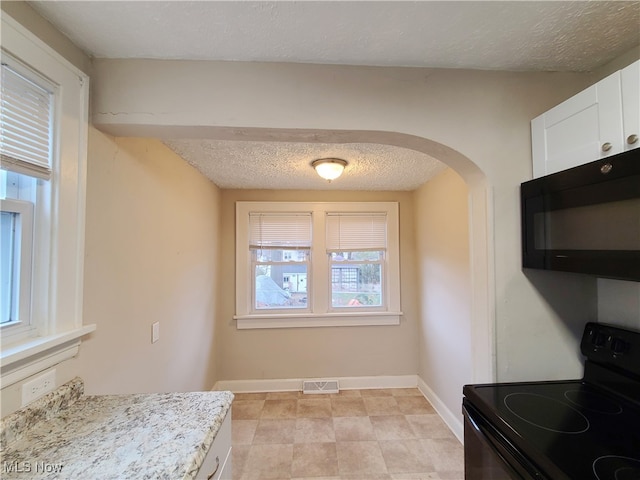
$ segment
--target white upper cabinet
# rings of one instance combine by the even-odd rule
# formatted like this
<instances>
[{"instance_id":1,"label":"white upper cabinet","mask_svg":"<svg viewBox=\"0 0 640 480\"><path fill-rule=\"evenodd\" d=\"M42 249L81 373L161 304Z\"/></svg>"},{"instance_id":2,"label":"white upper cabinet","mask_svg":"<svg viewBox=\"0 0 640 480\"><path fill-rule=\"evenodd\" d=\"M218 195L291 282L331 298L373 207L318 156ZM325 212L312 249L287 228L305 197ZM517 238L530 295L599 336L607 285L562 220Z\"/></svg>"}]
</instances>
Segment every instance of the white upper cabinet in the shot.
<instances>
[{"instance_id":1,"label":"white upper cabinet","mask_svg":"<svg viewBox=\"0 0 640 480\"><path fill-rule=\"evenodd\" d=\"M621 84L623 115L623 129L624 151L640 147L640 61L638 61L621 70Z\"/></svg>"},{"instance_id":2,"label":"white upper cabinet","mask_svg":"<svg viewBox=\"0 0 640 480\"><path fill-rule=\"evenodd\" d=\"M532 136L533 176L535 178L556 172L612 155L640 146L638 138L640 123L640 60L624 69L611 75L536 118L531 121Z\"/></svg>"}]
</instances>

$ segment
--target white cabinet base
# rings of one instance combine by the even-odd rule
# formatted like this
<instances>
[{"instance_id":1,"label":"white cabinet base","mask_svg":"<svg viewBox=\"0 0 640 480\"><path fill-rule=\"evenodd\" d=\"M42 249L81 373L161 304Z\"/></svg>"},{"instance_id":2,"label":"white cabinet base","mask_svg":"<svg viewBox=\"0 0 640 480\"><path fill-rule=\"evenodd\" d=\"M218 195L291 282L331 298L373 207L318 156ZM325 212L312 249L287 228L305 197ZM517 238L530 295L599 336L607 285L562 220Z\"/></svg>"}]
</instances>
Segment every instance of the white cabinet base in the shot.
<instances>
[{"instance_id":1,"label":"white cabinet base","mask_svg":"<svg viewBox=\"0 0 640 480\"><path fill-rule=\"evenodd\" d=\"M231 439L231 410L230 408L205 458L201 467L196 476L196 480L231 480L232 476Z\"/></svg>"}]
</instances>

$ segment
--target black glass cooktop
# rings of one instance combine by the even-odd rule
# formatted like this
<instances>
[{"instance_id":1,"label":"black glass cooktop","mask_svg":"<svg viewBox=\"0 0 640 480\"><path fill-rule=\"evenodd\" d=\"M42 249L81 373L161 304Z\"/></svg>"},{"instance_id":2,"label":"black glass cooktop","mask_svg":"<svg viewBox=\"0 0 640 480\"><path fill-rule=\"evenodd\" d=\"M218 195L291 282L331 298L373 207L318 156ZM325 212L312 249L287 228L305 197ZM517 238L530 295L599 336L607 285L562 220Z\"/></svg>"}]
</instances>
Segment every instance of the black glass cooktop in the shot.
<instances>
[{"instance_id":1,"label":"black glass cooktop","mask_svg":"<svg viewBox=\"0 0 640 480\"><path fill-rule=\"evenodd\" d=\"M575 480L640 480L640 408L636 405L589 384L577 381L519 383L466 386L464 394L513 443L552 478L564 476Z\"/></svg>"}]
</instances>

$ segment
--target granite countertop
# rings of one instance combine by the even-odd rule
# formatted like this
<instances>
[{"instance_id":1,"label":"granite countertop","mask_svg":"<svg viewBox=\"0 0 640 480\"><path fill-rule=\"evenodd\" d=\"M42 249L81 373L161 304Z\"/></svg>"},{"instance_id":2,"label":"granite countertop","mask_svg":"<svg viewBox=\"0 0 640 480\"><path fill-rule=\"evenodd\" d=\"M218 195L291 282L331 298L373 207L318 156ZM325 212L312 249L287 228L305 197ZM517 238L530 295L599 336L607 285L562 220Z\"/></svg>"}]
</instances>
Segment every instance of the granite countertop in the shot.
<instances>
[{"instance_id":1,"label":"granite countertop","mask_svg":"<svg viewBox=\"0 0 640 480\"><path fill-rule=\"evenodd\" d=\"M5 479L47 478L56 479L76 478L107 479L191 479L195 477L233 401L232 392L205 392L89 396L83 395L84 384L79 377L21 410L4 418L0 423L0 478Z\"/></svg>"}]
</instances>

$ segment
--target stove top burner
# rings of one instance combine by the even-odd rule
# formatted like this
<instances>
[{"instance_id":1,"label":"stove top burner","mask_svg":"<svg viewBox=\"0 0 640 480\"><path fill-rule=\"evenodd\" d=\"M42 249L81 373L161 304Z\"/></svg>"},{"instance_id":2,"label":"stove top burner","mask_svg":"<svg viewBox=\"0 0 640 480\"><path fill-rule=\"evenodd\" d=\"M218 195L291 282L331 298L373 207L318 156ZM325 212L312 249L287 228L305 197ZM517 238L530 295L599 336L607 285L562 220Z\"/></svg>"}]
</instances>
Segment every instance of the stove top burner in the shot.
<instances>
[{"instance_id":1,"label":"stove top burner","mask_svg":"<svg viewBox=\"0 0 640 480\"><path fill-rule=\"evenodd\" d=\"M577 434L582 433L588 430L590 425L589 420L575 408L568 404L550 397L538 394L517 392L509 394L504 397L504 403L508 410L523 421L542 429L552 432L570 434Z\"/></svg>"},{"instance_id":2,"label":"stove top burner","mask_svg":"<svg viewBox=\"0 0 640 480\"><path fill-rule=\"evenodd\" d=\"M620 456L609 455L603 456L596 459L593 464L593 472L598 480L636 480L640 479L640 459Z\"/></svg>"},{"instance_id":3,"label":"stove top burner","mask_svg":"<svg viewBox=\"0 0 640 480\"><path fill-rule=\"evenodd\" d=\"M564 397L573 404L583 409L599 413L611 415L616 415L622 413L623 409L619 403L603 395L591 391L577 390L568 390L564 393Z\"/></svg>"}]
</instances>

